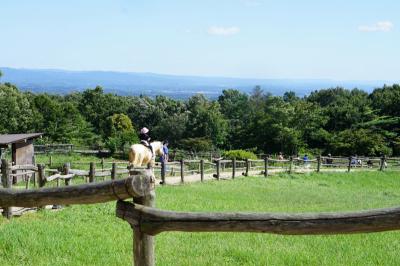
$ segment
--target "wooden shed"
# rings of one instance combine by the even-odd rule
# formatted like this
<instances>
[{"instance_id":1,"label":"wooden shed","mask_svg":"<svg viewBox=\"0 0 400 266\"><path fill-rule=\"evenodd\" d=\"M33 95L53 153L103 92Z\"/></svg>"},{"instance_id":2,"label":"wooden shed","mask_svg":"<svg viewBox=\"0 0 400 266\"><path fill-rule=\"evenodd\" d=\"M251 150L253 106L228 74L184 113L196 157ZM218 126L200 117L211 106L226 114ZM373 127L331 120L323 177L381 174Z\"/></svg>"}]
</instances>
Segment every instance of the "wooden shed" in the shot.
<instances>
[{"instance_id":1,"label":"wooden shed","mask_svg":"<svg viewBox=\"0 0 400 266\"><path fill-rule=\"evenodd\" d=\"M33 144L33 139L40 137L44 134L42 133L29 133L27 134L8 134L0 135L0 148L7 148L11 145L12 157L12 163L17 165L28 164L33 164L34 149ZM0 156L1 154L1 149L0 150Z\"/></svg>"}]
</instances>

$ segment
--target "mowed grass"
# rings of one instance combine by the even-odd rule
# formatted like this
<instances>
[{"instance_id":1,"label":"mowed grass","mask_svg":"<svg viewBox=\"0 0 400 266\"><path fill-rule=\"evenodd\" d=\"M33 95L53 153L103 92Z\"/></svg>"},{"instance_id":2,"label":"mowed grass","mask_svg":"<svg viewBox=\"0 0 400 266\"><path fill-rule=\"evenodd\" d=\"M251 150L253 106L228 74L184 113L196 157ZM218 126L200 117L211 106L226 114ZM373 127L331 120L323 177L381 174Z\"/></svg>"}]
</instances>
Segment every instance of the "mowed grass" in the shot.
<instances>
[{"instance_id":1,"label":"mowed grass","mask_svg":"<svg viewBox=\"0 0 400 266\"><path fill-rule=\"evenodd\" d=\"M359 172L355 173L345 173L290 175L285 174L273 176L267 179L260 177L239 178L233 181L215 181L177 186L157 187L157 207L163 209L187 211L244 211L267 212L296 212L345 211L389 207L400 205L400 174L395 172ZM284 236L268 234L244 233L189 233L167 232L156 236L156 265L398 265L400 261L400 232L393 231L380 233L326 236ZM127 223L115 217L115 202L103 204L72 206L56 212L47 211L25 215L10 221L0 218L0 265L132 265L132 230Z\"/></svg>"}]
</instances>

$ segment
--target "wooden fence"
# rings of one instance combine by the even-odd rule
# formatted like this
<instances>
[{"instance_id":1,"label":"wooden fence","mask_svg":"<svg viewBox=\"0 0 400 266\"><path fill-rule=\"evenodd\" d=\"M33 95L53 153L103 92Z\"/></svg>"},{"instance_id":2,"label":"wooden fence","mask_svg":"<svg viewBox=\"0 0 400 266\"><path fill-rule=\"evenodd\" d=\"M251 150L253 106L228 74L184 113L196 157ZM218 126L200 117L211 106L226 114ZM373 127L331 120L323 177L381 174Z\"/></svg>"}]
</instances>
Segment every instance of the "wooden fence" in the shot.
<instances>
[{"instance_id":1,"label":"wooden fence","mask_svg":"<svg viewBox=\"0 0 400 266\"><path fill-rule=\"evenodd\" d=\"M5 159L1 159L1 182L4 188L10 189L23 182L25 189L29 190L30 184L34 187L42 188L46 186L51 182L55 182L56 187L60 187L62 182L64 182L65 186L70 186L73 179L83 179L83 182L88 183L92 183L101 178L103 182L108 176L112 180L127 176L135 170L129 170L126 168L122 169L118 167L116 162L112 163L111 168L104 168L97 171L93 162L89 164L90 170L71 169L71 163L64 163L62 167L58 169L46 168L45 164L29 165L11 165L11 163ZM3 208L3 216L9 218L16 214L21 214L26 211L31 210L22 208L17 209L9 208ZM16 180L15 177L22 177L18 183L12 182Z\"/></svg>"},{"instance_id":2,"label":"wooden fence","mask_svg":"<svg viewBox=\"0 0 400 266\"><path fill-rule=\"evenodd\" d=\"M291 157L281 160L266 156L262 159L252 160L238 160L234 159L230 160L220 159L211 161L203 159L197 160L185 159L164 163L156 163L153 169L156 177L161 178L161 184L175 184L179 182L183 183L187 181L203 181L212 177L218 180L229 178L234 178L240 175L263 175L266 177L270 174L279 172L296 173L328 171L380 170L382 171L386 169L400 170L400 158L389 158L383 157L379 158L345 157L328 157L318 156L314 159L303 160L302 158ZM119 160L108 161L104 158L90 163L90 168L88 168L89 162L70 162L71 172L78 176L86 176L92 180L96 177L108 177L115 178L116 175L127 172L128 161ZM52 156L50 154L46 167L46 171L52 171L57 174L57 170L54 167L62 168L64 164L54 163ZM87 170L79 170L85 168Z\"/></svg>"},{"instance_id":3,"label":"wooden fence","mask_svg":"<svg viewBox=\"0 0 400 266\"><path fill-rule=\"evenodd\" d=\"M162 232L171 231L194 232L248 232L271 233L289 235L341 234L375 232L400 229L400 208L380 209L359 212L337 213L321 213L299 214L275 213L225 213L179 212L159 210L154 208L155 198L155 185L154 176L151 170L144 170L140 172L132 172L130 177L123 179L72 186L22 190L0 189L0 206L7 208L12 206L29 207L50 204L89 204L108 201L118 200L116 207L116 215L130 224L134 234L133 261L134 265L155 265L155 252L154 248L155 236ZM122 200L133 197L133 204Z\"/></svg>"}]
</instances>

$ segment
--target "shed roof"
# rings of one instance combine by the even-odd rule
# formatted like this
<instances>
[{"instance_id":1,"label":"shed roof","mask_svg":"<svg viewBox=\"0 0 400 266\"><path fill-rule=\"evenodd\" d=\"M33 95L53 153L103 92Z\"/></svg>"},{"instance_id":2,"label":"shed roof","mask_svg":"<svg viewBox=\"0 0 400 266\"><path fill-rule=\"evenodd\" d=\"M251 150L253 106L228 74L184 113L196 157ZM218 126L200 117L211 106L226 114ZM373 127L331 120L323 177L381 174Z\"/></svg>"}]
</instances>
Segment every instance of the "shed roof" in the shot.
<instances>
[{"instance_id":1,"label":"shed roof","mask_svg":"<svg viewBox=\"0 0 400 266\"><path fill-rule=\"evenodd\" d=\"M0 135L0 145L5 145L19 142L26 141L26 140L39 137L43 135L43 133L30 133L28 134L6 134Z\"/></svg>"}]
</instances>

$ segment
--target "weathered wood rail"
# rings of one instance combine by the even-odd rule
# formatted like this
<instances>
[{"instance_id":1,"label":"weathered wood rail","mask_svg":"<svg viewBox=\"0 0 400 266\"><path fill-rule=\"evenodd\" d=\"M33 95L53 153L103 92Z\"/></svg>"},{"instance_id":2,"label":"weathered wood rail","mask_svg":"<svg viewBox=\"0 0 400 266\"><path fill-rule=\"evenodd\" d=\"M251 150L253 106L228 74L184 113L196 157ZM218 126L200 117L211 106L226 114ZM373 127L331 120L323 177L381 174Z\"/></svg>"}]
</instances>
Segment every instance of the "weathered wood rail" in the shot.
<instances>
[{"instance_id":1,"label":"weathered wood rail","mask_svg":"<svg viewBox=\"0 0 400 266\"><path fill-rule=\"evenodd\" d=\"M0 189L0 206L5 207L17 206L18 207L34 207L52 204L68 205L73 204L91 204L137 197L142 197L154 189L154 182L152 175L144 173L139 173L135 176L124 179L105 181L106 182L93 183L81 185L74 185L62 187L46 188L23 190Z\"/></svg>"},{"instance_id":2,"label":"weathered wood rail","mask_svg":"<svg viewBox=\"0 0 400 266\"><path fill-rule=\"evenodd\" d=\"M378 209L366 211L337 213L314 213L298 214L276 213L246 213L242 212L230 213L216 212L212 213L194 212L182 212L166 211L118 200L116 208L116 216L135 226L139 226L141 231L150 235L156 235L163 232L170 231L197 232L252 232L269 233L289 235L341 234L356 233L365 233L395 230L400 230L400 207L394 208Z\"/></svg>"}]
</instances>

